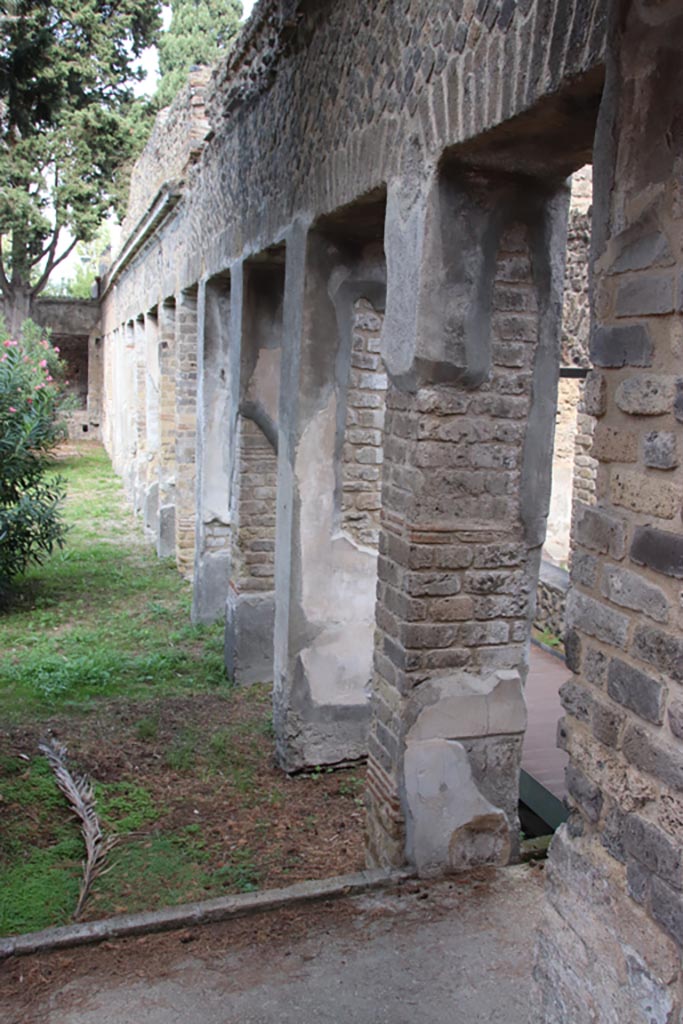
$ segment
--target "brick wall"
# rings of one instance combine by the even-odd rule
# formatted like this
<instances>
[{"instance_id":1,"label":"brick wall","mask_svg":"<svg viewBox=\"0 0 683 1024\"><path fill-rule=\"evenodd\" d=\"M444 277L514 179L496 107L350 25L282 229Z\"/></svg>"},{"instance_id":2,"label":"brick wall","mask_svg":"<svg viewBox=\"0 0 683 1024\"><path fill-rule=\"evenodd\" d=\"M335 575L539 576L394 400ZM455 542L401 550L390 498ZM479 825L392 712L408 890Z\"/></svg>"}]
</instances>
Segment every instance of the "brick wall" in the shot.
<instances>
[{"instance_id":1,"label":"brick wall","mask_svg":"<svg viewBox=\"0 0 683 1024\"><path fill-rule=\"evenodd\" d=\"M251 419L240 417L238 436L239 467L238 486L238 528L233 550L234 561L232 576L234 585L239 592L270 591L274 589L275 534L276 516L277 456L272 445L259 426Z\"/></svg>"},{"instance_id":2,"label":"brick wall","mask_svg":"<svg viewBox=\"0 0 683 1024\"><path fill-rule=\"evenodd\" d=\"M367 299L358 299L354 305L350 379L347 395L347 407L342 466L342 528L361 544L377 548L378 543L381 500L381 475L385 396L387 383L380 356L380 338L382 318Z\"/></svg>"}]
</instances>

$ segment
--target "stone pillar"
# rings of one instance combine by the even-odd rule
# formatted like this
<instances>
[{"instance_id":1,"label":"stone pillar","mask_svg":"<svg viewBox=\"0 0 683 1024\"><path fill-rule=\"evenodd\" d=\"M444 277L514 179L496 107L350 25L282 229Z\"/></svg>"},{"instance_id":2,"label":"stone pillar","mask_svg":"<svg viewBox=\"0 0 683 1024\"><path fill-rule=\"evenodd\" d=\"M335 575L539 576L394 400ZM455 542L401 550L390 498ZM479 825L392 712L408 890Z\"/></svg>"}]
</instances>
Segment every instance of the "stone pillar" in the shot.
<instances>
[{"instance_id":1,"label":"stone pillar","mask_svg":"<svg viewBox=\"0 0 683 1024\"><path fill-rule=\"evenodd\" d=\"M175 392L175 547L176 561L179 571L187 577L191 577L194 561L195 537L197 375L198 314L198 288L194 287L181 292L176 301L175 332L176 379Z\"/></svg>"},{"instance_id":2,"label":"stone pillar","mask_svg":"<svg viewBox=\"0 0 683 1024\"><path fill-rule=\"evenodd\" d=\"M88 436L92 439L100 439L103 413L104 375L104 355L105 339L99 334L94 334L89 337L88 346L88 383L87 414Z\"/></svg>"},{"instance_id":3,"label":"stone pillar","mask_svg":"<svg viewBox=\"0 0 683 1024\"><path fill-rule=\"evenodd\" d=\"M344 246L297 222L287 240L283 364L280 409L276 578L274 717L279 761L287 771L320 764L333 764L362 757L367 750L368 700L372 656L376 552L342 529L342 460L346 419L346 392L350 376L353 305L362 296L384 306L384 261ZM383 374L377 374L377 387L385 387Z\"/></svg>"},{"instance_id":4,"label":"stone pillar","mask_svg":"<svg viewBox=\"0 0 683 1024\"><path fill-rule=\"evenodd\" d=\"M146 315L144 321L145 368L146 461L146 483L143 508L143 518L145 529L156 539L158 535L159 495L160 402L159 325L156 307Z\"/></svg>"},{"instance_id":5,"label":"stone pillar","mask_svg":"<svg viewBox=\"0 0 683 1024\"><path fill-rule=\"evenodd\" d=\"M594 370L586 383L586 410L597 418L593 451L599 462L594 505L581 508L576 518L567 640L568 664L574 675L562 690L566 715L558 733L571 758L567 776L572 815L553 840L548 865L546 912L538 945L536 972L542 999L541 1019L549 1024L677 1022L683 1019L681 952L683 945L683 654L681 595L683 572L683 468L683 389L681 382L683 283L683 130L683 10L673 3L618 2L612 6L606 81L594 150L593 311L591 354Z\"/></svg>"},{"instance_id":6,"label":"stone pillar","mask_svg":"<svg viewBox=\"0 0 683 1024\"><path fill-rule=\"evenodd\" d=\"M159 345L159 502L157 540L157 554L161 557L175 557L175 486L176 464L175 431L176 381L176 304L173 298L164 301L159 307L158 325Z\"/></svg>"},{"instance_id":7,"label":"stone pillar","mask_svg":"<svg viewBox=\"0 0 683 1024\"><path fill-rule=\"evenodd\" d=\"M208 281L205 286L204 313L198 340L197 435L197 510L192 620L198 623L209 623L223 618L228 590L230 558L229 480L231 437L230 317L231 310L230 277L226 274Z\"/></svg>"},{"instance_id":8,"label":"stone pillar","mask_svg":"<svg viewBox=\"0 0 683 1024\"><path fill-rule=\"evenodd\" d=\"M234 325L242 341L234 361L236 415L230 420L233 450L231 502L232 544L230 579L226 608L225 656L227 673L234 682L241 684L273 680L273 637L275 606L274 581L277 476L277 435L284 284L284 265L281 251L275 261L266 255L240 268L240 309L235 309Z\"/></svg>"},{"instance_id":9,"label":"stone pillar","mask_svg":"<svg viewBox=\"0 0 683 1024\"><path fill-rule=\"evenodd\" d=\"M137 453L136 356L134 322L130 321L122 326L118 343L118 349L114 357L114 394L119 399L115 403L116 414L113 435L113 464L115 471L121 475L125 492L133 500L135 486Z\"/></svg>"},{"instance_id":10,"label":"stone pillar","mask_svg":"<svg viewBox=\"0 0 683 1024\"><path fill-rule=\"evenodd\" d=\"M530 626L549 499L553 426L555 412L568 189L449 167L431 183L394 183L389 192L385 238L388 284L383 350L390 380L387 410L368 787L368 859L371 864L411 864L424 874L514 860L518 846L518 776L526 717L522 688L526 675Z\"/></svg>"}]
</instances>

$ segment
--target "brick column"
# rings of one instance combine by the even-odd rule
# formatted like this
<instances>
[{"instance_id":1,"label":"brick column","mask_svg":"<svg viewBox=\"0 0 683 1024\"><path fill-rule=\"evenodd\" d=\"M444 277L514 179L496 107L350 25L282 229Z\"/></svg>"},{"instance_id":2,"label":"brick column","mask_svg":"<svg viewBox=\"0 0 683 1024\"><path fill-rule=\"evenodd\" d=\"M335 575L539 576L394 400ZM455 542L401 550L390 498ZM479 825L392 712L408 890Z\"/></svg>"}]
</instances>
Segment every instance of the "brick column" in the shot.
<instances>
[{"instance_id":1,"label":"brick column","mask_svg":"<svg viewBox=\"0 0 683 1024\"><path fill-rule=\"evenodd\" d=\"M274 716L279 760L286 770L356 759L366 753L377 553L342 528L342 468L346 413L346 395L351 373L353 305L361 297L384 304L384 260L341 245L337 241L297 224L287 239L283 361L280 408L276 578Z\"/></svg>"},{"instance_id":2,"label":"brick column","mask_svg":"<svg viewBox=\"0 0 683 1024\"><path fill-rule=\"evenodd\" d=\"M546 1024L587 1024L594 1021L672 1022L682 1020L683 878L683 645L681 608L683 468L683 404L680 312L683 308L683 209L681 198L683 79L683 13L678 3L650 4L614 3L608 34L611 50L594 154L593 315L591 354L595 368L586 383L585 411L597 418L592 451L598 462L594 504L577 509L568 616L567 661L574 675L562 691L565 712L559 735L571 758L567 778L573 814L553 840L549 861L546 912L538 947L536 972Z\"/></svg>"},{"instance_id":3,"label":"brick column","mask_svg":"<svg viewBox=\"0 0 683 1024\"><path fill-rule=\"evenodd\" d=\"M175 417L175 448L176 468L175 491L175 532L176 562L181 573L188 577L192 575L195 543L196 479L197 350L198 295L197 287L181 292L176 301L175 334L176 354Z\"/></svg>"},{"instance_id":4,"label":"brick column","mask_svg":"<svg viewBox=\"0 0 683 1024\"><path fill-rule=\"evenodd\" d=\"M176 366L176 329L175 325L176 309L175 299L169 299L160 304L158 314L159 358L159 502L157 540L157 552L160 557L173 557L175 553L175 481L176 463L175 440Z\"/></svg>"},{"instance_id":5,"label":"brick column","mask_svg":"<svg viewBox=\"0 0 683 1024\"><path fill-rule=\"evenodd\" d=\"M204 314L199 329L198 347L197 430L197 472L196 543L193 586L192 621L207 624L224 617L228 589L231 539L229 505L230 450L233 437L230 349L231 288L228 274L209 280L205 285Z\"/></svg>"},{"instance_id":6,"label":"brick column","mask_svg":"<svg viewBox=\"0 0 683 1024\"><path fill-rule=\"evenodd\" d=\"M144 494L143 517L145 529L156 539L158 535L159 496L160 401L159 325L156 309L146 315L144 321L145 349L145 401L146 423L146 485Z\"/></svg>"},{"instance_id":7,"label":"brick column","mask_svg":"<svg viewBox=\"0 0 683 1024\"><path fill-rule=\"evenodd\" d=\"M283 321L284 267L282 250L276 250L238 268L233 315L234 336L237 340L232 361L234 404L230 421L232 456L230 469L232 546L226 609L225 658L228 676L240 685L273 680L273 637L275 606L274 579L277 477L277 430Z\"/></svg>"},{"instance_id":8,"label":"brick column","mask_svg":"<svg viewBox=\"0 0 683 1024\"><path fill-rule=\"evenodd\" d=\"M470 177L457 169L443 174L421 198L407 204L401 182L390 192L386 232L388 287L383 348L389 374L378 589L373 710L369 749L368 816L368 860L373 864L412 863L423 874L515 859L518 843L518 776L526 717L522 693L537 576L548 505L559 349L563 253L568 194L562 185L555 191L496 177Z\"/></svg>"},{"instance_id":9,"label":"brick column","mask_svg":"<svg viewBox=\"0 0 683 1024\"><path fill-rule=\"evenodd\" d=\"M135 412L134 424L136 449L134 472L133 499L135 513L142 512L147 488L147 425L146 392L146 337L144 317L140 315L133 323L134 355L134 390Z\"/></svg>"}]
</instances>

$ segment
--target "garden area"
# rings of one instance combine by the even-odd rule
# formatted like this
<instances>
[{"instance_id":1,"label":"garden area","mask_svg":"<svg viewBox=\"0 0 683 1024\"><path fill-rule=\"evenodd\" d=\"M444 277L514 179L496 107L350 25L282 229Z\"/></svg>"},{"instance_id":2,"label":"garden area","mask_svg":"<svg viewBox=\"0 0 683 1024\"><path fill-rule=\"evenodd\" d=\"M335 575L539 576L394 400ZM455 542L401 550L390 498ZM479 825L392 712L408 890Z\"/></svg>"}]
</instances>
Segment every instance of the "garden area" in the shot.
<instances>
[{"instance_id":1,"label":"garden area","mask_svg":"<svg viewBox=\"0 0 683 1024\"><path fill-rule=\"evenodd\" d=\"M78 900L85 853L80 824L57 785L54 771L38 745L49 741L67 748L66 763L73 776L88 775L104 837L116 837L78 919L83 920L337 874L363 867L362 776L358 769L287 778L275 765L269 685L237 689L224 677L221 626L197 627L190 625L191 588L170 561L160 561L134 518L103 448L95 443L63 444L52 453L50 471L64 479L64 545L14 579L0 610L0 934L6 935L70 922Z\"/></svg>"}]
</instances>

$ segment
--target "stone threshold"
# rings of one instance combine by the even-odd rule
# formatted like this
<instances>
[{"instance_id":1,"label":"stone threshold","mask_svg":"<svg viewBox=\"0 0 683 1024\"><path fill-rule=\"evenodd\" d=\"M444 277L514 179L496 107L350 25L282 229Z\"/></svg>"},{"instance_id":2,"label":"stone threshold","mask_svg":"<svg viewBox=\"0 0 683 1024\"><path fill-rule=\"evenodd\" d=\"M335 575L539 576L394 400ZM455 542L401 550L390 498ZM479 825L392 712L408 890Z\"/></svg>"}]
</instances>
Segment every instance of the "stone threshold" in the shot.
<instances>
[{"instance_id":1,"label":"stone threshold","mask_svg":"<svg viewBox=\"0 0 683 1024\"><path fill-rule=\"evenodd\" d=\"M375 869L318 880L303 881L287 887L221 897L210 900L187 903L154 911L117 915L99 920L45 929L38 931L0 938L0 960L10 957L51 951L115 939L215 923L290 906L357 895L370 890L384 888L415 876L411 870L394 870Z\"/></svg>"}]
</instances>

